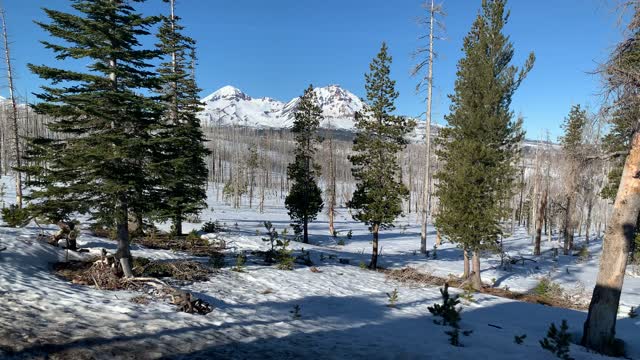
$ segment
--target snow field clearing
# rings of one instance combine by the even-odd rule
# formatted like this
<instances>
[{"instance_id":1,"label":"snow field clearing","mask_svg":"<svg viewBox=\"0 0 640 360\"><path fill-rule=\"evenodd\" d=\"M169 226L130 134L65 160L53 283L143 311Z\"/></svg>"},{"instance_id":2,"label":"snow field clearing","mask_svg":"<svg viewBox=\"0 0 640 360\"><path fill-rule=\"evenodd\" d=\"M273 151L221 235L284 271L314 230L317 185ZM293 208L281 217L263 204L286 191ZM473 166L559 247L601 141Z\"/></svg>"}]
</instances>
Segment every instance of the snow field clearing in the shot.
<instances>
[{"instance_id":1,"label":"snow field clearing","mask_svg":"<svg viewBox=\"0 0 640 360\"><path fill-rule=\"evenodd\" d=\"M309 250L318 273L298 264L292 272L262 265L261 259L250 255L244 272L231 271L235 261L232 252L264 249L262 220L270 220L279 232L290 223L279 198L271 200L263 215L254 209L234 210L223 203L210 201L211 208L200 216L203 221L218 220L232 230L223 235L231 246L225 267L211 276L210 280L181 287L215 306L214 311L204 316L176 312L174 306L160 301L140 306L129 301L137 292L100 290L72 284L51 273L50 264L65 258L65 251L37 241L38 227L32 226L22 229L0 228L0 244L8 248L0 253L0 358L105 359L210 358L223 359L282 359L305 358L336 359L553 359L552 355L540 347L538 340L544 337L551 322L568 321L572 333L578 338L587 313L520 302L481 294L474 294L475 302L463 302L461 329L474 331L469 337L460 336L464 347L452 347L445 332L448 328L434 324L427 307L441 301L438 288L409 286L387 279L383 274L361 269L357 264L370 258L369 233L363 225L353 222L346 210L341 209L336 224L345 245L340 247L329 234L324 214L310 229L312 246L292 242L292 248ZM590 295L595 280L600 242L595 240L590 247L591 259L579 263L576 257L562 257L553 262L549 243L543 242L545 253L539 262L515 265L508 271L499 269L500 258L494 255L482 258L483 281L519 291L531 290L542 276L548 276L567 290ZM439 275L458 274L462 271L461 252L447 243L437 249L437 259L427 259L413 252L419 249L419 226L412 215L399 220L397 228L382 233L380 266L394 268L410 266ZM640 358L639 320L626 317L629 307L640 305L640 279L626 276L617 330L618 336L625 341L630 358ZM204 259L170 251L146 249L133 245L132 255L158 259ZM530 256L530 239L520 231L504 242L509 253ZM102 247L113 252L116 243L84 233L77 243L97 254ZM577 359L604 359L573 344L570 354ZM398 289L398 301L395 308L388 307L388 293ZM514 335L527 335L523 345L514 344ZM185 223L185 232L202 225ZM350 258L350 265L339 263L338 258ZM353 230L353 239L345 239L347 230ZM430 236L428 248L433 245L434 236ZM298 305L300 318L293 316Z\"/></svg>"}]
</instances>

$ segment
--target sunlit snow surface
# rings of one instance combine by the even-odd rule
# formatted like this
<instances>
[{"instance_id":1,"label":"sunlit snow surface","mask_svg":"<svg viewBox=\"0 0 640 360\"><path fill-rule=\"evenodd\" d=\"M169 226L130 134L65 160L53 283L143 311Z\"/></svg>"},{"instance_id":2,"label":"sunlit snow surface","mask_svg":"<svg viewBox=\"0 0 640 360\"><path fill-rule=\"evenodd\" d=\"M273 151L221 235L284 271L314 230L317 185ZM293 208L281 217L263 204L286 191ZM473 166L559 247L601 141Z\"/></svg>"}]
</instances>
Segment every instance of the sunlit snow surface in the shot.
<instances>
[{"instance_id":1,"label":"sunlit snow surface","mask_svg":"<svg viewBox=\"0 0 640 360\"><path fill-rule=\"evenodd\" d=\"M382 274L358 268L359 262L368 260L370 249L369 236L365 227L352 221L346 209L340 209L336 225L343 238L350 228L354 237L341 247L328 234L325 215L311 226L311 240L315 245L294 244L293 248L310 250L319 273L311 272L308 267L299 265L292 271L282 271L262 265L260 259L250 256L245 273L231 271L232 256L227 256L227 266L207 281L183 287L216 307L206 316L179 313L166 302L153 302L146 306L132 303L128 300L139 293L101 291L90 287L75 285L60 279L51 273L49 264L64 258L64 251L36 241L38 229L34 224L24 229L0 228L0 245L8 248L0 254L0 358L31 358L98 359L128 358L279 359L554 359L538 343L552 321L568 320L572 332L578 337L587 313L511 301L486 295L475 295L476 302L463 304L461 329L474 331L469 337L460 337L464 347L453 347L448 342L444 327L435 325L427 307L441 299L437 288L407 286L388 280ZM575 258L561 257L558 262L552 262L549 243L545 242L543 259L539 263L513 266L512 271L498 271L499 257L482 258L484 282L495 279L499 286L524 291L532 288L540 276L549 275L572 293L589 295L594 283L600 242L595 240L591 247L593 258L586 263L576 263ZM398 222L397 228L383 232L381 265L388 267L414 266L440 275L459 274L462 269L461 252L447 243L438 250L438 260L428 259L414 253L419 247L419 230L414 213ZM206 210L201 220L217 219L233 230L224 236L234 251L267 248L255 230L263 231L262 220L270 220L279 231L289 224L281 199L272 198L264 213L244 207L236 211L216 198L212 189L209 203L216 211ZM626 276L617 330L619 337L627 342L630 358L640 358L640 320L626 317L629 306L640 306L640 279ZM512 255L519 253L530 256L530 239L520 230L514 237L505 240L505 246ZM78 243L96 253L102 248L114 251L115 243L83 233ZM133 255L159 259L190 258L185 254L134 247ZM577 359L603 359L573 344L570 354ZM396 308L389 308L386 293L398 288L399 300ZM340 264L336 259L320 260L320 253L351 259L351 265ZM523 345L514 344L514 335L528 335ZM291 312L296 304L300 306L300 318L294 320ZM187 224L184 229L199 228L202 224ZM13 198L10 185L6 199ZM430 248L434 238L430 233Z\"/></svg>"}]
</instances>

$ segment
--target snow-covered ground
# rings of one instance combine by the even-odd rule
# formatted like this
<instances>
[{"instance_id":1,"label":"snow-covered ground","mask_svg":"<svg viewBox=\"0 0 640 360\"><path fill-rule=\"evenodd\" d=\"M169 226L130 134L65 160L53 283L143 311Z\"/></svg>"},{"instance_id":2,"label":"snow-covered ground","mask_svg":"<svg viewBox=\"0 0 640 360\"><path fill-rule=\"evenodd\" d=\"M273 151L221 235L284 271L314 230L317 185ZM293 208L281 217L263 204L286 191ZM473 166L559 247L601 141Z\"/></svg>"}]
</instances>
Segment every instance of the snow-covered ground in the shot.
<instances>
[{"instance_id":1,"label":"snow-covered ground","mask_svg":"<svg viewBox=\"0 0 640 360\"><path fill-rule=\"evenodd\" d=\"M64 251L37 241L38 228L34 226L18 229L0 227L0 246L8 247L0 253L0 358L32 358L101 359L124 358L280 359L299 358L340 359L553 359L552 355L540 347L538 340L544 337L550 323L566 319L575 338L579 337L586 313L476 294L474 303L463 302L461 329L474 331L469 337L461 336L464 347L453 347L448 343L447 328L434 324L427 307L441 301L438 288L410 286L387 279L383 274L361 269L358 264L369 259L370 246L367 228L351 220L346 209L340 209L336 227L347 244L341 246L329 235L324 214L311 227L311 246L292 242L294 248L310 250L314 264L322 272L312 272L309 267L299 265L291 272L262 265L260 259L250 256L244 273L232 271L233 256L227 256L227 266L212 275L209 281L187 285L182 288L214 305L214 311L204 316L176 312L174 306L164 302L153 302L148 305L134 304L128 300L139 293L125 291L111 292L73 284L52 274L50 263L64 259ZM539 263L513 266L511 270L500 270L498 256L482 258L484 282L495 280L496 286L522 291L531 290L541 276L549 276L567 290L588 295L594 285L600 242L595 240L590 247L592 259L578 264L576 257L559 257L557 262L552 259L549 243L545 243L545 253ZM413 266L439 275L458 274L462 271L461 252L447 243L440 247L435 260L419 256L419 227L413 214L397 222L399 226L382 234L380 265L389 267ZM262 220L270 220L279 232L290 224L281 200L273 198L263 214L254 209L233 209L222 202L210 201L210 208L201 217L203 221L217 220L232 230L223 235L234 251L264 249ZM625 281L617 333L627 344L628 356L640 359L640 320L626 317L629 306L640 306L640 279L628 276ZM531 255L530 240L521 230L503 243L510 254ZM160 259L191 258L185 254L133 246L133 255ZM115 243L83 233L78 244L97 253L102 248L115 250ZM603 359L576 345L572 345L571 354L575 359ZM387 294L398 289L398 302L396 308L389 308ZM514 344L514 335L527 335L523 345ZM338 263L337 258L351 258L351 265ZM300 318L291 316L295 306L299 306ZM199 228L202 224L187 224L184 229ZM353 230L353 239L346 239L347 230Z\"/></svg>"}]
</instances>

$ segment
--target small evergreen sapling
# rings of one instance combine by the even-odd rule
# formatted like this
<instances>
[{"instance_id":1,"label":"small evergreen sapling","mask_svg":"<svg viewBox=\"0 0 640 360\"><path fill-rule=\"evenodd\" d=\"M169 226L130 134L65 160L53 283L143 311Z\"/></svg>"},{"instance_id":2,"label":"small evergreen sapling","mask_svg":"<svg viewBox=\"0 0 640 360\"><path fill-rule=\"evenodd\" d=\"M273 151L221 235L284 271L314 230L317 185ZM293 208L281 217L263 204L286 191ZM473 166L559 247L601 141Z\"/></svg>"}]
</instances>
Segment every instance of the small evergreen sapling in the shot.
<instances>
[{"instance_id":1,"label":"small evergreen sapling","mask_svg":"<svg viewBox=\"0 0 640 360\"><path fill-rule=\"evenodd\" d=\"M234 268L231 270L238 272L244 272L244 266L246 262L246 255L243 253L239 253L236 258L236 264Z\"/></svg>"},{"instance_id":2,"label":"small evergreen sapling","mask_svg":"<svg viewBox=\"0 0 640 360\"><path fill-rule=\"evenodd\" d=\"M449 284L445 284L444 288L440 290L442 297L442 304L435 304L431 307L428 307L429 312L435 316L440 317L441 320L434 319L434 323L445 326L449 325L455 328L459 327L460 315L461 309L456 307L460 302L460 301L457 295L451 297L448 291Z\"/></svg>"},{"instance_id":3,"label":"small evergreen sapling","mask_svg":"<svg viewBox=\"0 0 640 360\"><path fill-rule=\"evenodd\" d=\"M551 324L546 337L540 341L541 347L551 352L559 358L565 360L573 360L573 358L569 356L569 350L571 335L568 331L568 326L566 320L563 319L559 330L554 323Z\"/></svg>"},{"instance_id":4,"label":"small evergreen sapling","mask_svg":"<svg viewBox=\"0 0 640 360\"><path fill-rule=\"evenodd\" d=\"M301 312L300 314L301 306L297 304L296 304L290 312L292 315L293 320L295 320L301 318Z\"/></svg>"},{"instance_id":5,"label":"small evergreen sapling","mask_svg":"<svg viewBox=\"0 0 640 360\"><path fill-rule=\"evenodd\" d=\"M398 292L397 288L393 288L395 289L390 293L386 293L389 303L387 306L393 308L395 308L398 300Z\"/></svg>"},{"instance_id":6,"label":"small evergreen sapling","mask_svg":"<svg viewBox=\"0 0 640 360\"><path fill-rule=\"evenodd\" d=\"M277 251L277 261L278 263L277 268L281 270L293 270L295 258L292 255L292 250L288 249L288 244L289 246L290 240L288 239L277 239L276 243L279 248Z\"/></svg>"},{"instance_id":7,"label":"small evergreen sapling","mask_svg":"<svg viewBox=\"0 0 640 360\"><path fill-rule=\"evenodd\" d=\"M266 264L270 264L274 262L276 257L276 247L279 235L275 229L270 221L264 221L264 226L267 231L266 235L269 236L261 239L270 245L270 249L264 253Z\"/></svg>"},{"instance_id":8,"label":"small evergreen sapling","mask_svg":"<svg viewBox=\"0 0 640 360\"><path fill-rule=\"evenodd\" d=\"M528 336L525 334L521 335L515 335L514 338L514 342L519 345L523 344L524 343L524 339Z\"/></svg>"},{"instance_id":9,"label":"small evergreen sapling","mask_svg":"<svg viewBox=\"0 0 640 360\"><path fill-rule=\"evenodd\" d=\"M639 316L637 309L635 307L631 307L628 314L630 318L635 318Z\"/></svg>"}]
</instances>

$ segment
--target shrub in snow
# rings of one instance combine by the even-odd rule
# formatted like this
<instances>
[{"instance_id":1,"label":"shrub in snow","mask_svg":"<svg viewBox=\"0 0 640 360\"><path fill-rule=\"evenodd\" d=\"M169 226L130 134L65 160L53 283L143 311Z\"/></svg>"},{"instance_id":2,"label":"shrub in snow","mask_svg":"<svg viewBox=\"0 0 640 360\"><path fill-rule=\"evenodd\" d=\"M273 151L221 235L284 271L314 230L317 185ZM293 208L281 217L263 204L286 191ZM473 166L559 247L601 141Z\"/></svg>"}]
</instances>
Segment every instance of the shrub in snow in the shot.
<instances>
[{"instance_id":1,"label":"shrub in snow","mask_svg":"<svg viewBox=\"0 0 640 360\"><path fill-rule=\"evenodd\" d=\"M292 250L288 249L288 244L289 246L290 240L288 239L277 239L276 243L278 247L277 256L277 261L278 263L277 268L281 270L293 270L295 259L292 255Z\"/></svg>"},{"instance_id":2,"label":"shrub in snow","mask_svg":"<svg viewBox=\"0 0 640 360\"><path fill-rule=\"evenodd\" d=\"M527 336L528 335L524 334L522 335L515 335L514 338L514 342L517 344L523 344L524 340Z\"/></svg>"},{"instance_id":3,"label":"shrub in snow","mask_svg":"<svg viewBox=\"0 0 640 360\"><path fill-rule=\"evenodd\" d=\"M565 360L574 360L569 355L571 335L568 331L568 326L566 320L563 319L559 330L554 323L551 324L546 337L540 341L541 347L551 352L559 358Z\"/></svg>"},{"instance_id":4,"label":"shrub in snow","mask_svg":"<svg viewBox=\"0 0 640 360\"><path fill-rule=\"evenodd\" d=\"M244 270L244 266L246 262L246 255L243 253L239 253L236 258L236 264L234 268L232 270L239 272L243 272Z\"/></svg>"},{"instance_id":5,"label":"shrub in snow","mask_svg":"<svg viewBox=\"0 0 640 360\"><path fill-rule=\"evenodd\" d=\"M263 224L267 231L266 233L267 237L261 239L268 243L270 247L269 251L264 252L264 258L265 262L269 264L274 262L276 257L276 247L279 235L275 229L270 221L264 221Z\"/></svg>"},{"instance_id":6,"label":"shrub in snow","mask_svg":"<svg viewBox=\"0 0 640 360\"><path fill-rule=\"evenodd\" d=\"M223 229L219 222L218 221L212 222L214 221L208 221L203 224L201 228L201 232L206 233L217 233L222 231Z\"/></svg>"},{"instance_id":7,"label":"shrub in snow","mask_svg":"<svg viewBox=\"0 0 640 360\"><path fill-rule=\"evenodd\" d=\"M536 286L533 290L534 294L544 297L557 297L561 296L563 292L561 286L551 281L549 277L543 277Z\"/></svg>"},{"instance_id":8,"label":"shrub in snow","mask_svg":"<svg viewBox=\"0 0 640 360\"><path fill-rule=\"evenodd\" d=\"M301 314L300 312L301 306L299 305L294 305L293 310L290 311L291 315L292 313L292 318L295 320L301 318Z\"/></svg>"},{"instance_id":9,"label":"shrub in snow","mask_svg":"<svg viewBox=\"0 0 640 360\"><path fill-rule=\"evenodd\" d=\"M590 256L590 254L587 246L582 246L579 251L578 256L577 254L579 262L585 262L589 260Z\"/></svg>"},{"instance_id":10,"label":"shrub in snow","mask_svg":"<svg viewBox=\"0 0 640 360\"><path fill-rule=\"evenodd\" d=\"M440 290L442 297L442 304L435 304L431 307L427 307L430 313L437 317L441 317L441 320L434 320L434 323L445 326L450 325L456 329L459 325L461 308L455 308L460 302L458 295L451 297L448 291L448 284L445 284L444 288Z\"/></svg>"},{"instance_id":11,"label":"shrub in snow","mask_svg":"<svg viewBox=\"0 0 640 360\"><path fill-rule=\"evenodd\" d=\"M193 247L196 246L205 246L209 245L209 243L207 239L205 239L201 238L197 231L194 229L187 235L186 240L189 245Z\"/></svg>"},{"instance_id":12,"label":"shrub in snow","mask_svg":"<svg viewBox=\"0 0 640 360\"><path fill-rule=\"evenodd\" d=\"M390 293L386 293L389 302L390 303L386 306L394 308L396 306L398 299L398 293L397 288Z\"/></svg>"},{"instance_id":13,"label":"shrub in snow","mask_svg":"<svg viewBox=\"0 0 640 360\"><path fill-rule=\"evenodd\" d=\"M352 230L349 230L347 233L346 237L348 238L346 239L352 239L353 234Z\"/></svg>"},{"instance_id":14,"label":"shrub in snow","mask_svg":"<svg viewBox=\"0 0 640 360\"><path fill-rule=\"evenodd\" d=\"M306 266L312 266L313 264L312 260L311 259L310 252L303 249L302 248L301 253L302 254L297 255L295 259L296 261L297 262L302 264Z\"/></svg>"},{"instance_id":15,"label":"shrub in snow","mask_svg":"<svg viewBox=\"0 0 640 360\"><path fill-rule=\"evenodd\" d=\"M212 267L216 269L220 269L224 267L225 263L225 254L221 252L213 252L210 257L209 262Z\"/></svg>"},{"instance_id":16,"label":"shrub in snow","mask_svg":"<svg viewBox=\"0 0 640 360\"><path fill-rule=\"evenodd\" d=\"M2 209L2 218L6 224L10 227L23 227L27 225L31 219L29 212L25 208L21 208L14 204L11 204L10 206Z\"/></svg>"},{"instance_id":17,"label":"shrub in snow","mask_svg":"<svg viewBox=\"0 0 640 360\"><path fill-rule=\"evenodd\" d=\"M631 307L628 314L630 318L635 318L639 315L636 308L635 307Z\"/></svg>"},{"instance_id":18,"label":"shrub in snow","mask_svg":"<svg viewBox=\"0 0 640 360\"><path fill-rule=\"evenodd\" d=\"M466 284L468 285L465 285L463 294L459 297L468 302L474 302L475 300L474 296L473 295L475 292L471 284Z\"/></svg>"}]
</instances>

